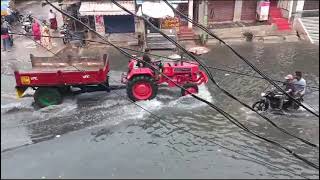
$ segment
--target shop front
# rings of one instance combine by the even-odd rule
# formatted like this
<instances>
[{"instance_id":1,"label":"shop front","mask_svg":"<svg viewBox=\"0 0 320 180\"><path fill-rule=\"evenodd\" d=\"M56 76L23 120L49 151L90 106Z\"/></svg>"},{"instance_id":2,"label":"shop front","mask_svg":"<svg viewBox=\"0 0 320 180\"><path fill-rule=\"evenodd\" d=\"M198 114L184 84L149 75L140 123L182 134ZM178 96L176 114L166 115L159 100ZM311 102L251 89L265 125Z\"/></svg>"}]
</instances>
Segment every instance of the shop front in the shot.
<instances>
[{"instance_id":1,"label":"shop front","mask_svg":"<svg viewBox=\"0 0 320 180\"><path fill-rule=\"evenodd\" d=\"M216 0L214 1L208 1L208 24L211 24L223 22L232 22L234 17L235 1L236 0Z\"/></svg>"},{"instance_id":2,"label":"shop front","mask_svg":"<svg viewBox=\"0 0 320 180\"><path fill-rule=\"evenodd\" d=\"M256 19L257 12L256 14L257 7L257 0L244 0L246 1L242 1L242 5L241 18L242 21L255 21Z\"/></svg>"},{"instance_id":3,"label":"shop front","mask_svg":"<svg viewBox=\"0 0 320 180\"><path fill-rule=\"evenodd\" d=\"M151 23L155 26L160 29L167 30L173 30L176 32L178 32L181 26L186 26L189 24L188 23L185 19L174 13L170 7L163 2L158 2L140 1L141 4L138 3L140 13L142 13L148 16ZM188 16L188 0L178 0L174 1L169 1L172 6L176 9L183 13L184 15ZM147 33L155 33L156 31L151 27L147 24L145 24L146 32Z\"/></svg>"},{"instance_id":4,"label":"shop front","mask_svg":"<svg viewBox=\"0 0 320 180\"><path fill-rule=\"evenodd\" d=\"M166 3L162 2L157 2L147 1L138 6L138 10L137 15L141 16L142 15L146 16L149 20L157 29L162 29L160 30L173 39L176 39L176 33L179 29L179 18L175 17L175 15L173 11ZM144 25L144 32L146 40L146 46L151 49L171 49L175 47L173 44L160 34L156 32L157 30L145 22L141 22L145 24ZM174 5L175 9L178 6Z\"/></svg>"},{"instance_id":5,"label":"shop front","mask_svg":"<svg viewBox=\"0 0 320 180\"><path fill-rule=\"evenodd\" d=\"M130 15L126 12L121 9L110 1L86 1L81 3L79 10L79 14L83 17L88 17L89 23L92 22L96 31L101 34L120 33L135 33L135 20L134 16ZM135 13L135 5L133 1L119 1L120 4L131 12Z\"/></svg>"}]
</instances>

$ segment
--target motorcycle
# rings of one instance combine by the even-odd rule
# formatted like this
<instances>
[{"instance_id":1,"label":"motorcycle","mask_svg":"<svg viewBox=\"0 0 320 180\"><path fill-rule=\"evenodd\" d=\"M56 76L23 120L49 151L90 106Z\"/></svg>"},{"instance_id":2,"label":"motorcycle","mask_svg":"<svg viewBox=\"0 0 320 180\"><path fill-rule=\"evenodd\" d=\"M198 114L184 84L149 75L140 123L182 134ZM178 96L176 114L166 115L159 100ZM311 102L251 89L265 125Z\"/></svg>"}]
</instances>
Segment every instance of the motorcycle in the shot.
<instances>
[{"instance_id":1,"label":"motorcycle","mask_svg":"<svg viewBox=\"0 0 320 180\"><path fill-rule=\"evenodd\" d=\"M60 33L62 37L63 43L65 44L70 43L72 37L70 33L70 31L67 25L68 24L64 24L61 29L60 32Z\"/></svg>"},{"instance_id":2,"label":"motorcycle","mask_svg":"<svg viewBox=\"0 0 320 180\"><path fill-rule=\"evenodd\" d=\"M85 47L86 44L84 38L84 32L71 32L69 29L67 24L64 24L61 29L60 32L64 44L71 43L77 44L77 45L81 47Z\"/></svg>"},{"instance_id":3,"label":"motorcycle","mask_svg":"<svg viewBox=\"0 0 320 180\"><path fill-rule=\"evenodd\" d=\"M8 28L9 36L9 41L11 48L13 45L13 34L11 34L12 32L10 27Z\"/></svg>"},{"instance_id":4,"label":"motorcycle","mask_svg":"<svg viewBox=\"0 0 320 180\"><path fill-rule=\"evenodd\" d=\"M13 23L15 22L19 22L21 23L23 18L23 14L22 16L18 11L12 10L11 9L11 14L4 17L5 20L11 25L15 24Z\"/></svg>"},{"instance_id":5,"label":"motorcycle","mask_svg":"<svg viewBox=\"0 0 320 180\"><path fill-rule=\"evenodd\" d=\"M26 33L29 33L31 31L32 27L32 22L33 18L32 18L31 14L26 15L28 16L23 17L22 22L22 29L24 29Z\"/></svg>"},{"instance_id":6,"label":"motorcycle","mask_svg":"<svg viewBox=\"0 0 320 180\"><path fill-rule=\"evenodd\" d=\"M288 98L282 96L287 96L281 92L274 90L272 91L268 91L264 93L261 93L261 97L262 97L259 101L255 102L252 106L252 108L258 111L265 111L269 109L280 110L280 104L282 99L284 100L281 111L282 110L286 110L291 109L295 110L299 109L300 106L299 105ZM301 103L303 102L303 98L302 96L295 99Z\"/></svg>"}]
</instances>

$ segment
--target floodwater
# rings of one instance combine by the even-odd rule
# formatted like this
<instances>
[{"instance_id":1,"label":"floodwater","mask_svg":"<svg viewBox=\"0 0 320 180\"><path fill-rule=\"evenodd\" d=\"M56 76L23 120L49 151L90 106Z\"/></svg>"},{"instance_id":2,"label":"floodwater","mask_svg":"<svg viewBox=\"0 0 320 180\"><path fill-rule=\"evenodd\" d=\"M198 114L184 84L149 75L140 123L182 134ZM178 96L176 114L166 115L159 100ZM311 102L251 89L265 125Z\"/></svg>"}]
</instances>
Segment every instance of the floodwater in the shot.
<instances>
[{"instance_id":1,"label":"floodwater","mask_svg":"<svg viewBox=\"0 0 320 180\"><path fill-rule=\"evenodd\" d=\"M27 97L17 100L13 91L14 79L7 64L3 62L1 71L1 178L8 178L302 178L319 178L319 172L281 149L254 137L241 130L208 106L190 97L180 97L180 89L161 87L156 98L150 101L138 102L146 111L128 101L125 90L116 90L109 93L102 92L88 93L65 98L63 104L40 109L33 107L32 90L27 92ZM319 86L319 46L299 42L298 43L264 44L251 43L233 46L241 54L249 59L266 74L275 79L280 79L296 70L302 70L309 86ZM225 95L210 82L200 87L200 96L218 106L234 116L253 131L278 142L292 149L297 153L319 165L319 150L308 146L276 129L267 122ZM263 113L280 126L300 137L319 145L319 119L302 109L295 112L279 115L268 112ZM250 105L259 98L261 92L272 87L264 80L212 70L215 78L221 85L237 97ZM243 72L252 72L250 68L223 46L213 46L211 52L202 57L208 65L223 68L234 68ZM111 84L119 85L121 72L125 71L128 59L113 50L109 50L111 61ZM308 88L304 102L319 111L319 92ZM197 135L210 139L210 142L187 133L169 124L183 128ZM28 67L24 61L22 66Z\"/></svg>"}]
</instances>

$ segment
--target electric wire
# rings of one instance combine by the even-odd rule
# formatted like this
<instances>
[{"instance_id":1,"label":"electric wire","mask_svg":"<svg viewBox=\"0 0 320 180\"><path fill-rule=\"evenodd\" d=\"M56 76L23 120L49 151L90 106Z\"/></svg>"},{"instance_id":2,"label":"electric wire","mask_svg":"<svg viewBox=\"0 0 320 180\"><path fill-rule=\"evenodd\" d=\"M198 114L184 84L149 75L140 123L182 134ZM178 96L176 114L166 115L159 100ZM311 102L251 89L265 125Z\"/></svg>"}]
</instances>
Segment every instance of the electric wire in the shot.
<instances>
[{"instance_id":1,"label":"electric wire","mask_svg":"<svg viewBox=\"0 0 320 180\"><path fill-rule=\"evenodd\" d=\"M228 70L226 69L220 68L216 66L215 67L206 65L205 67L209 69L211 69L225 72L239 75L244 76L246 76L259 79L264 79L263 77L259 76L253 75L247 72L245 73L237 71ZM179 61L187 61L192 64L194 62L191 62L187 60L176 59L148 52L144 52L140 50L136 50L131 48L125 47L118 47L124 50L127 50L138 53L144 53L154 57L165 58L166 60ZM76 38L71 38L69 39L76 40L81 40L89 42L93 42L107 45L107 43L95 40L90 39ZM8 33L14 35L27 36L34 36L36 35L21 33L10 32L12 33ZM310 88L311 89L316 89L313 91L319 91L319 87L315 86L307 85L306 87ZM61 39L64 37L58 36L50 36L40 35L40 37L44 37L57 38ZM284 81L273 79L271 79L272 81L283 84L286 84L286 82ZM231 67L227 66L223 66L230 69L236 70L236 68Z\"/></svg>"},{"instance_id":2,"label":"electric wire","mask_svg":"<svg viewBox=\"0 0 320 180\"><path fill-rule=\"evenodd\" d=\"M126 96L122 95L116 91L113 91L114 93L123 98L128 100L131 103L145 111L150 114L153 119L158 121L162 121L178 129L195 137L202 139L206 141L229 151L248 158L258 163L261 163L262 165L271 167L277 169L285 171L293 175L295 175L301 177L305 179L310 179L300 174L297 174L289 170L281 168L272 164L258 159L250 156L241 152L222 145L206 137L203 137L181 127L172 123L169 121L164 119L140 105L133 101L129 98ZM40 43L31 38L29 38L33 41L38 44L43 48L51 53L55 56L62 58L63 58L56 53L44 46ZM86 76L86 72L71 64L75 69L85 74ZM107 89L106 85L101 83L101 85L105 86ZM109 77L112 81L116 82L117 81L113 80Z\"/></svg>"},{"instance_id":3,"label":"electric wire","mask_svg":"<svg viewBox=\"0 0 320 180\"><path fill-rule=\"evenodd\" d=\"M225 94L235 100L239 102L239 103L253 111L261 117L266 120L275 127L284 133L290 136L294 137L298 139L302 142L310 146L314 147L318 147L318 145L303 139L295 135L290 133L284 129L278 126L272 121L268 118L260 113L250 106L246 104L234 96L219 85L216 82L213 78L211 73L199 59L185 49L178 43L164 33L156 27L147 19L142 15L143 16L138 16L133 13L122 6L117 2L115 0L111 0L113 3L123 10L132 15L141 19L142 19L155 30L171 42L175 45L185 53L187 54L200 64L205 70L207 74L208 74L211 81Z\"/></svg>"},{"instance_id":4,"label":"electric wire","mask_svg":"<svg viewBox=\"0 0 320 180\"><path fill-rule=\"evenodd\" d=\"M270 83L280 91L286 95L288 97L294 102L299 105L305 109L309 112L317 117L319 117L319 114L316 113L311 110L300 102L290 95L284 90L280 87L274 82L266 75L262 72L249 61L245 58L242 56L229 45L217 36L215 35L205 27L202 25L194 21L187 16L182 13L174 8L167 0L163 0L173 11L177 13L181 16L207 33L211 36L215 38L225 45L235 54L242 60L247 64ZM115 2L114 0L111 1Z\"/></svg>"},{"instance_id":5,"label":"electric wire","mask_svg":"<svg viewBox=\"0 0 320 180\"><path fill-rule=\"evenodd\" d=\"M250 75L250 73L244 73L233 71L228 70L215 67L207 66L206 67L208 68L231 73L240 75L252 77L256 78L263 79L262 77ZM170 58L168 57L163 56L150 53L145 53L152 56L164 58L166 58L166 60L179 61L179 60ZM108 44L104 42L87 39L72 38L72 39L77 40L92 42L97 42L103 44ZM144 53L141 51L129 48L123 47L119 47L122 49L124 49L135 52ZM16 33L12 32L8 34L10 34L28 36L35 36L35 35L20 33ZM308 92L304 95L311 93L318 90L318 87L312 86L307 86L307 87L316 89L316 90ZM40 35L40 37L41 37L60 38L61 39L64 37L56 36L48 36ZM310 107L315 111L318 112L316 109L316 108L309 104L306 104ZM282 81L276 80L272 80L278 83L286 84L284 83L287 83ZM181 61L187 61L185 60L180 60ZM229 69L230 67L225 66ZM189 63L193 63L191 62L189 61ZM233 68L231 68L231 69L235 69ZM221 83L220 81L219 84Z\"/></svg>"},{"instance_id":6,"label":"electric wire","mask_svg":"<svg viewBox=\"0 0 320 180\"><path fill-rule=\"evenodd\" d=\"M197 98L196 99L206 103L207 104L211 107L218 111L218 112L224 116L234 124L253 135L257 135L256 134L249 130L242 124L232 116L229 114L228 114L221 109L217 107L213 104L193 94L190 95L195 98ZM106 41L110 45L115 48L119 51L126 56L138 61L143 61L144 63L148 63L141 60L137 59L139 58L134 57L125 51L124 51L118 47L113 44L109 42L102 36L94 30L80 21L76 18L72 16L71 16L63 11L60 10L49 2L48 0L45 1L58 11L63 14L79 22L89 29L91 31L98 35L97 36ZM295 157L301 160L311 166L315 168L317 168L319 167L315 164L298 155L291 150L285 147L284 147L280 144L268 139L264 138L266 141L283 148L284 149L290 153ZM167 77L155 68L151 66L153 70L157 71L160 73L169 80L171 81L171 79ZM184 89L184 88L177 84L175 84L176 86L182 88L180 89ZM260 137L262 140L263 138L258 135L255 137ZM189 92L189 91L185 89L185 91Z\"/></svg>"}]
</instances>

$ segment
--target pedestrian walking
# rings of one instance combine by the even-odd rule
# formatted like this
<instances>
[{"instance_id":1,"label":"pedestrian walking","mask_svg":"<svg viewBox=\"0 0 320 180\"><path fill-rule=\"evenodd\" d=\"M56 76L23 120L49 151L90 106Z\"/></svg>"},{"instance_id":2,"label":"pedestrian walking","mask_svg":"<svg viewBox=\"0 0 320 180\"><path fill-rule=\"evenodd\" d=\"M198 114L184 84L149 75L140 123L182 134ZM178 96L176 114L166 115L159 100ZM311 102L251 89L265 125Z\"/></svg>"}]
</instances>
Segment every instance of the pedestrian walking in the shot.
<instances>
[{"instance_id":1,"label":"pedestrian walking","mask_svg":"<svg viewBox=\"0 0 320 180\"><path fill-rule=\"evenodd\" d=\"M32 31L34 40L37 42L39 41L41 44L41 28L39 23L34 19L33 18Z\"/></svg>"},{"instance_id":2,"label":"pedestrian walking","mask_svg":"<svg viewBox=\"0 0 320 180\"><path fill-rule=\"evenodd\" d=\"M10 43L9 28L8 30L9 26L8 23L2 19L1 20L1 38L3 42L3 51L10 51L11 47Z\"/></svg>"},{"instance_id":3,"label":"pedestrian walking","mask_svg":"<svg viewBox=\"0 0 320 180\"><path fill-rule=\"evenodd\" d=\"M51 29L56 30L57 30L57 26L58 28L57 23L56 14L51 10L53 9L50 9L49 15L50 27Z\"/></svg>"},{"instance_id":4,"label":"pedestrian walking","mask_svg":"<svg viewBox=\"0 0 320 180\"><path fill-rule=\"evenodd\" d=\"M41 39L41 41L42 45L48 49L51 49L52 47L51 35L50 30L47 24L46 20L43 20L43 25L41 34L43 35Z\"/></svg>"}]
</instances>

